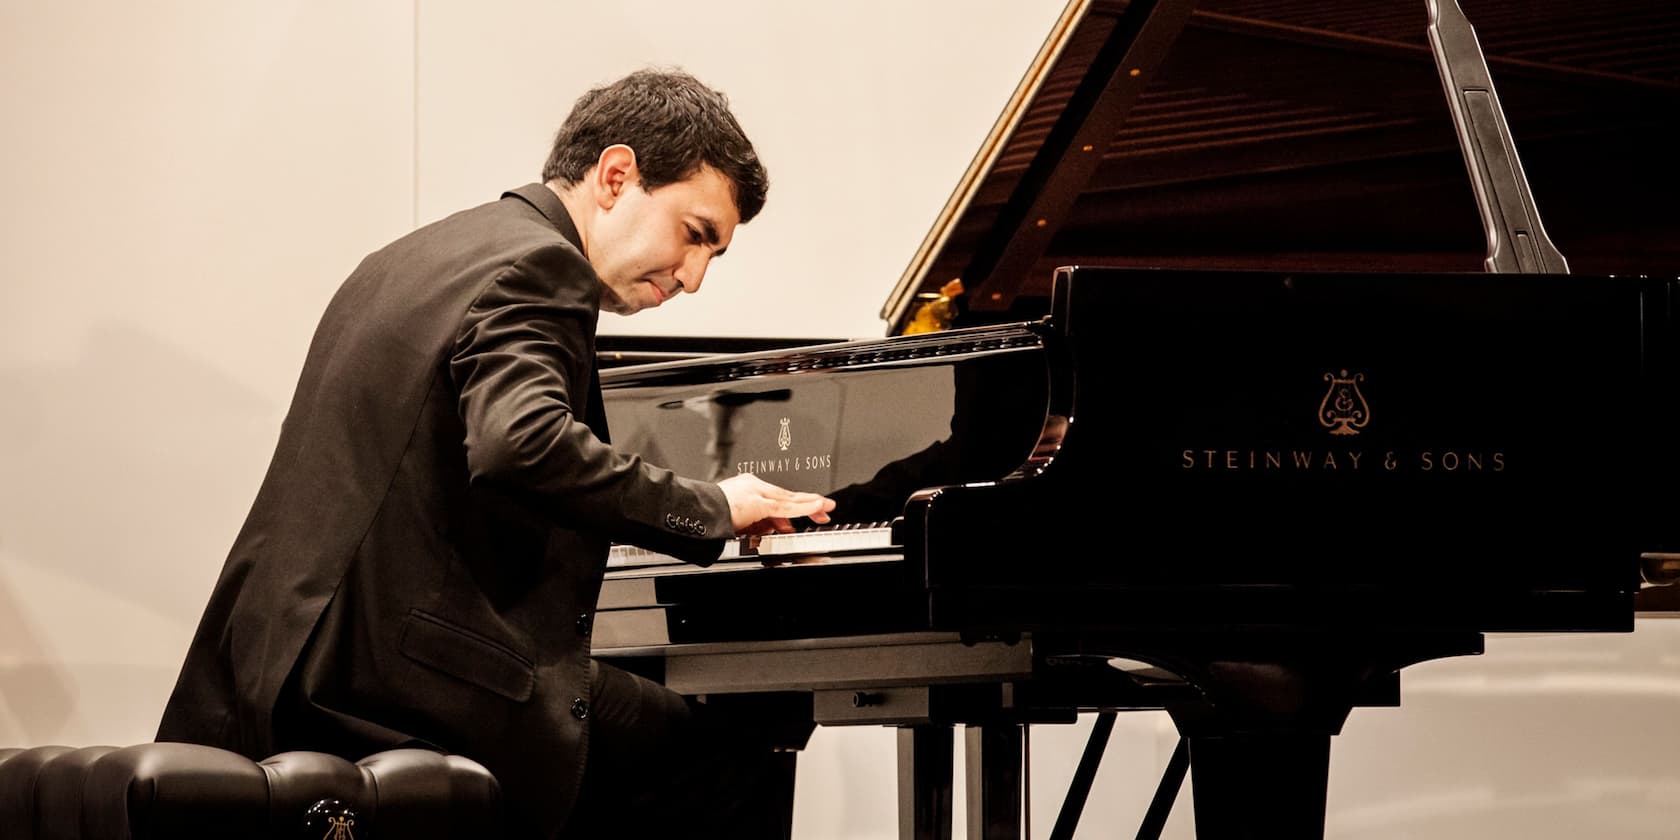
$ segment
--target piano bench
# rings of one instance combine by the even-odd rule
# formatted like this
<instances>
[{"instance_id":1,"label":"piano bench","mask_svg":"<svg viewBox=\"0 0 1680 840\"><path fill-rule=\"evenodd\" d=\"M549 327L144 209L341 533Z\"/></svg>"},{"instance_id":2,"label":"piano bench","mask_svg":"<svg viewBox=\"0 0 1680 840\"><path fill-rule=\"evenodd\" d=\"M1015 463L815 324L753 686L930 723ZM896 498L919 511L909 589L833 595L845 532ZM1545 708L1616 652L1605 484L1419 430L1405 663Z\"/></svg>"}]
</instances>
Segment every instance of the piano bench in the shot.
<instances>
[{"instance_id":1,"label":"piano bench","mask_svg":"<svg viewBox=\"0 0 1680 840\"><path fill-rule=\"evenodd\" d=\"M150 743L118 748L49 746L0 750L0 836L10 840L179 840L202 838L266 840L356 840L491 837L500 818L500 791L497 781L484 767L468 759L421 749L392 749L353 762L318 752L286 752L255 762L235 753L207 746L176 743Z\"/></svg>"}]
</instances>

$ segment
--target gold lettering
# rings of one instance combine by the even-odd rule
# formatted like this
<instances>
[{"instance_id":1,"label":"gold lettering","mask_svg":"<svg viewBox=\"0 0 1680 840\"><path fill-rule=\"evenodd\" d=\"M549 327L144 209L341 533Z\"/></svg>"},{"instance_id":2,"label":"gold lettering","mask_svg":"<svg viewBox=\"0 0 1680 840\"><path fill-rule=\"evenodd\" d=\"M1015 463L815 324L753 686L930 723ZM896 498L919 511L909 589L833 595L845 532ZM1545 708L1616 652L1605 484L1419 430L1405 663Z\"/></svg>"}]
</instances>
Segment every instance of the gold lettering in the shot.
<instances>
[{"instance_id":1,"label":"gold lettering","mask_svg":"<svg viewBox=\"0 0 1680 840\"><path fill-rule=\"evenodd\" d=\"M1364 469L1365 450L1266 450L1234 448L1230 449L1183 449L1178 452L1182 470L1215 469L1226 471L1291 469L1298 470L1342 471L1344 467L1356 472ZM1382 470L1392 473L1409 467L1422 472L1504 472L1507 467L1506 452L1500 451L1450 449L1384 450L1375 460L1380 461ZM828 468L830 455L805 457L804 469ZM776 462L758 462L761 469L773 469ZM741 464L742 471L749 471L756 463L748 461Z\"/></svg>"}]
</instances>

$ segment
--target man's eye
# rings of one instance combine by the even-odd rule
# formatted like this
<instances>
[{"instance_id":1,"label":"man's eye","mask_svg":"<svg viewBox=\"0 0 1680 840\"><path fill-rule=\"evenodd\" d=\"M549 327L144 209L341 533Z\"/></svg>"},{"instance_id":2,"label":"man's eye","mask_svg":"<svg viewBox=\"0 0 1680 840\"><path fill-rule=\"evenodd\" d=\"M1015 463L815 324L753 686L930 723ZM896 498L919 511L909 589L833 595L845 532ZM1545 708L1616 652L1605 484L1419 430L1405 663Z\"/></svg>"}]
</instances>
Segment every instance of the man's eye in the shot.
<instances>
[{"instance_id":1,"label":"man's eye","mask_svg":"<svg viewBox=\"0 0 1680 840\"><path fill-rule=\"evenodd\" d=\"M689 240L691 244L700 244L702 237L699 231L695 228L691 226L687 226L686 228Z\"/></svg>"}]
</instances>

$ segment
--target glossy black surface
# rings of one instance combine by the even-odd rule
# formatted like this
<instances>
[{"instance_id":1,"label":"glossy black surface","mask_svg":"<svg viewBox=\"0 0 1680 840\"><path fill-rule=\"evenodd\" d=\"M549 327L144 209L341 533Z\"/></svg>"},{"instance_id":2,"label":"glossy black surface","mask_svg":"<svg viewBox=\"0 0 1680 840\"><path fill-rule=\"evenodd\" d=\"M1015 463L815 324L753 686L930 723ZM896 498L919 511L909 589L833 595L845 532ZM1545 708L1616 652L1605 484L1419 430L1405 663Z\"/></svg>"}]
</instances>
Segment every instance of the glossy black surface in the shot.
<instances>
[{"instance_id":1,"label":"glossy black surface","mask_svg":"<svg viewBox=\"0 0 1680 840\"><path fill-rule=\"evenodd\" d=\"M1050 366L1039 325L1022 324L938 334L726 356L661 366L620 368L603 372L603 391L614 444L683 475L711 480L747 471L788 488L832 494L837 500L834 522L882 522L898 516L908 495L923 487L1002 479L1028 460L1049 412Z\"/></svg>"},{"instance_id":2,"label":"glossy black surface","mask_svg":"<svg viewBox=\"0 0 1680 840\"><path fill-rule=\"evenodd\" d=\"M1070 430L1057 457L1039 478L987 488L956 488L913 503L907 549L925 564L937 626L969 627L997 622L1011 627L1269 624L1484 630L1628 626L1640 552L1673 544L1672 490L1663 488L1676 460L1665 422L1675 402L1671 281L1583 276L1302 273L1073 269L1059 275L1053 322L1068 340L1075 396ZM1011 518L1034 528L977 527Z\"/></svg>"},{"instance_id":3,"label":"glossy black surface","mask_svg":"<svg viewBox=\"0 0 1680 840\"><path fill-rule=\"evenodd\" d=\"M904 571L785 567L663 576L658 591L696 633L859 632L871 623L850 602L891 602L896 616L925 603L928 629L1012 632L1102 628L1212 628L1242 625L1452 631L1626 628L1640 553L1672 546L1674 444L1664 425L1674 406L1673 281L1615 277L1071 269L1058 276L1053 310L1043 322L758 353L609 371L603 380L615 441L683 474L716 477L749 470L789 486L837 495L839 521L874 522L900 516ZM703 619L712 608L731 614L728 622ZM795 603L808 619L777 617Z\"/></svg>"}]
</instances>

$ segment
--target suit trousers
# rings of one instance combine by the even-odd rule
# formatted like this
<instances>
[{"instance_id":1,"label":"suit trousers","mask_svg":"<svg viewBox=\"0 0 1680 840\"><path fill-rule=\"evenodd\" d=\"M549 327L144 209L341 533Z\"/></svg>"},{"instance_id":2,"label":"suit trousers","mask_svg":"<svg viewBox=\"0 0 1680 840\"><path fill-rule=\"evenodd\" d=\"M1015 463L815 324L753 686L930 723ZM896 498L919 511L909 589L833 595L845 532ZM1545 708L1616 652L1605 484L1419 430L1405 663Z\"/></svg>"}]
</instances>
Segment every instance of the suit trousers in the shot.
<instances>
[{"instance_id":1,"label":"suit trousers","mask_svg":"<svg viewBox=\"0 0 1680 840\"><path fill-rule=\"evenodd\" d=\"M589 751L575 809L556 840L671 838L785 839L790 835L795 757L813 730L807 706L793 714L777 707L767 711L751 704L700 703L676 693L657 682L594 659L587 717ZM318 706L304 697L293 674L275 713L278 750L313 750L357 757L397 745L445 751L444 747L404 737L380 725ZM539 803L509 803L510 837L527 837L527 819Z\"/></svg>"},{"instance_id":2,"label":"suit trousers","mask_svg":"<svg viewBox=\"0 0 1680 840\"><path fill-rule=\"evenodd\" d=\"M561 837L565 840L589 840L593 838L786 838L790 831L795 753L788 751L787 724L719 710L675 693L658 683L604 662L595 661L589 712L589 754L576 807ZM800 747L812 729L795 721L793 739Z\"/></svg>"}]
</instances>

